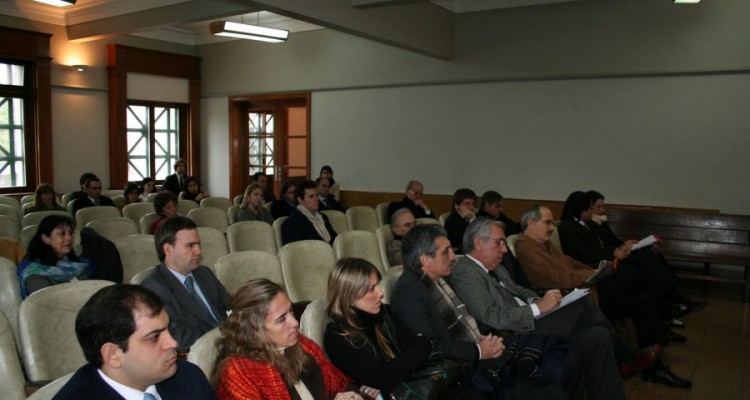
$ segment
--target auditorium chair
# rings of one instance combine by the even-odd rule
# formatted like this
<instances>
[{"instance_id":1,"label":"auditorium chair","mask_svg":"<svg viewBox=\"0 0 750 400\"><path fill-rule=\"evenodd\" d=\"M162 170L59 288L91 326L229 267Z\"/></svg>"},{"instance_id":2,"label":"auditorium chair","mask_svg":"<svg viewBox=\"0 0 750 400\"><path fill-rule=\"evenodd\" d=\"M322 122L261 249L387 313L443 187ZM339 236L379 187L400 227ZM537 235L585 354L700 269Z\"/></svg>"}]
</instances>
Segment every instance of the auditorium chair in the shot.
<instances>
[{"instance_id":1,"label":"auditorium chair","mask_svg":"<svg viewBox=\"0 0 750 400\"><path fill-rule=\"evenodd\" d=\"M147 234L139 234L119 238L113 241L119 253L123 268L123 282L130 282L133 276L150 267L160 264L154 242L154 236Z\"/></svg>"},{"instance_id":2,"label":"auditorium chair","mask_svg":"<svg viewBox=\"0 0 750 400\"><path fill-rule=\"evenodd\" d=\"M513 256L517 256L516 255L515 247L518 240L519 235L518 234L514 234L506 237L506 246Z\"/></svg>"},{"instance_id":3,"label":"auditorium chair","mask_svg":"<svg viewBox=\"0 0 750 400\"><path fill-rule=\"evenodd\" d=\"M329 320L326 313L327 301L326 296L320 296L316 298L306 307L299 320L299 329L302 334L312 340L322 348L324 348L324 334Z\"/></svg>"},{"instance_id":4,"label":"auditorium chair","mask_svg":"<svg viewBox=\"0 0 750 400\"><path fill-rule=\"evenodd\" d=\"M93 229L95 231L100 235L111 241L114 241L119 238L133 235L140 234L140 229L139 225L129 218L121 217L113 217L109 218L102 218L91 221L85 226Z\"/></svg>"},{"instance_id":5,"label":"auditorium chair","mask_svg":"<svg viewBox=\"0 0 750 400\"><path fill-rule=\"evenodd\" d=\"M20 340L18 322L18 314L22 300L20 292L19 280L16 271L16 264L12 261L4 257L0 257L0 311L8 320L13 332L17 348L20 353Z\"/></svg>"},{"instance_id":6,"label":"auditorium chair","mask_svg":"<svg viewBox=\"0 0 750 400\"><path fill-rule=\"evenodd\" d=\"M226 238L223 232L211 227L202 227L198 226L198 232L201 242L202 255L201 264L206 266L212 270L219 259L229 253Z\"/></svg>"},{"instance_id":7,"label":"auditorium chair","mask_svg":"<svg viewBox=\"0 0 750 400\"><path fill-rule=\"evenodd\" d=\"M150 193L150 194L146 196L146 202L151 203L153 203L155 199L156 195L157 197L158 192L153 192L155 193Z\"/></svg>"},{"instance_id":8,"label":"auditorium chair","mask_svg":"<svg viewBox=\"0 0 750 400\"><path fill-rule=\"evenodd\" d=\"M394 266L387 271L386 275L381 279L380 286L383 289L384 295L383 303L389 304L390 302L391 294L396 283L403 271L403 266Z\"/></svg>"},{"instance_id":9,"label":"auditorium chair","mask_svg":"<svg viewBox=\"0 0 750 400\"><path fill-rule=\"evenodd\" d=\"M230 253L249 250L258 250L265 251L274 255L278 254L278 249L275 235L273 227L266 222L258 221L241 221L233 224L228 227L226 232Z\"/></svg>"},{"instance_id":10,"label":"auditorium chair","mask_svg":"<svg viewBox=\"0 0 750 400\"><path fill-rule=\"evenodd\" d=\"M153 223L160 219L160 215L154 212L152 212L142 216L139 221L140 234L150 234L150 230Z\"/></svg>"},{"instance_id":11,"label":"auditorium chair","mask_svg":"<svg viewBox=\"0 0 750 400\"><path fill-rule=\"evenodd\" d=\"M373 232L358 230L352 230L338 235L333 243L333 248L336 259L338 260L349 257L354 257L364 259L374 265L380 271L381 275L385 274L386 270L383 264L378 242Z\"/></svg>"},{"instance_id":12,"label":"auditorium chair","mask_svg":"<svg viewBox=\"0 0 750 400\"><path fill-rule=\"evenodd\" d=\"M0 204L2 204L10 206L15 210L19 220L22 215L21 210L22 212L22 208L21 205L18 200L12 197L3 195L0 195Z\"/></svg>"},{"instance_id":13,"label":"auditorium chair","mask_svg":"<svg viewBox=\"0 0 750 400\"><path fill-rule=\"evenodd\" d=\"M273 224L272 226L274 230L274 233L278 250L280 251L281 248L283 244L282 226L283 222L287 217L284 217L286 216L275 219Z\"/></svg>"},{"instance_id":14,"label":"auditorium chair","mask_svg":"<svg viewBox=\"0 0 750 400\"><path fill-rule=\"evenodd\" d=\"M349 231L349 223L346 216L343 212L336 210L322 210L321 213L325 214L328 218L332 227L337 234L340 234L344 232Z\"/></svg>"},{"instance_id":15,"label":"auditorium chair","mask_svg":"<svg viewBox=\"0 0 750 400\"><path fill-rule=\"evenodd\" d=\"M223 197L210 197L200 200L200 207L213 207L218 208L225 212L233 205L231 200L227 198Z\"/></svg>"},{"instance_id":16,"label":"auditorium chair","mask_svg":"<svg viewBox=\"0 0 750 400\"><path fill-rule=\"evenodd\" d=\"M20 211L14 206L6 204L0 204L0 216L6 216L14 220L18 226L20 226L21 220Z\"/></svg>"},{"instance_id":17,"label":"auditorium chair","mask_svg":"<svg viewBox=\"0 0 750 400\"><path fill-rule=\"evenodd\" d=\"M182 216L187 216L187 215L191 210L196 209L200 207L196 202L189 200L178 200L177 205L177 213Z\"/></svg>"},{"instance_id":18,"label":"auditorium chair","mask_svg":"<svg viewBox=\"0 0 750 400\"><path fill-rule=\"evenodd\" d=\"M38 224L26 226L19 232L19 244L25 248L27 248L31 240L36 233L38 228ZM69 214L65 213L68 217L69 217Z\"/></svg>"},{"instance_id":19,"label":"auditorium chair","mask_svg":"<svg viewBox=\"0 0 750 400\"><path fill-rule=\"evenodd\" d=\"M371 232L375 232L379 225L376 213L373 208L366 206L354 206L347 209L345 214L347 219L350 230L362 230Z\"/></svg>"},{"instance_id":20,"label":"auditorium chair","mask_svg":"<svg viewBox=\"0 0 750 400\"><path fill-rule=\"evenodd\" d=\"M14 333L10 323L4 314L0 312L0 369L2 372L0 375L0 399L7 400L25 400L25 379L18 355L17 348L15 344Z\"/></svg>"},{"instance_id":21,"label":"auditorium chair","mask_svg":"<svg viewBox=\"0 0 750 400\"><path fill-rule=\"evenodd\" d=\"M390 223L390 219L388 214L388 210L389 202L382 202L378 204L375 209L376 215L378 220L379 226L382 226Z\"/></svg>"},{"instance_id":22,"label":"auditorium chair","mask_svg":"<svg viewBox=\"0 0 750 400\"><path fill-rule=\"evenodd\" d=\"M70 379L74 373L70 373L51 382L37 390L26 399L29 400L52 400L54 397L63 387Z\"/></svg>"},{"instance_id":23,"label":"auditorium chair","mask_svg":"<svg viewBox=\"0 0 750 400\"><path fill-rule=\"evenodd\" d=\"M124 190L122 189L110 189L106 190L102 190L101 192L101 196L105 196L110 198L111 199L112 199L117 196L124 195Z\"/></svg>"},{"instance_id":24,"label":"auditorium chair","mask_svg":"<svg viewBox=\"0 0 750 400\"><path fill-rule=\"evenodd\" d=\"M203 372L207 379L211 379L214 369L216 358L218 354L216 345L216 341L220 336L220 331L218 327L207 332L195 341L187 355L187 360L200 368Z\"/></svg>"},{"instance_id":25,"label":"auditorium chair","mask_svg":"<svg viewBox=\"0 0 750 400\"><path fill-rule=\"evenodd\" d=\"M136 224L140 224L140 219L145 215L151 213L155 213L155 211L153 203L145 202L139 202L126 205L122 210L123 217L133 220Z\"/></svg>"},{"instance_id":26,"label":"auditorium chair","mask_svg":"<svg viewBox=\"0 0 750 400\"><path fill-rule=\"evenodd\" d=\"M75 371L86 362L74 329L76 316L86 301L96 292L102 288L113 284L113 282L98 280L85 280L59 284L42 289L30 295L22 302L19 312L19 325L23 363L29 381L42 381L53 380Z\"/></svg>"},{"instance_id":27,"label":"auditorium chair","mask_svg":"<svg viewBox=\"0 0 750 400\"><path fill-rule=\"evenodd\" d=\"M121 217L122 215L119 209L113 206L96 206L94 207L89 207L83 208L77 211L75 217L76 227L83 228L90 222L96 219L116 217Z\"/></svg>"},{"instance_id":28,"label":"auditorium chair","mask_svg":"<svg viewBox=\"0 0 750 400\"><path fill-rule=\"evenodd\" d=\"M305 301L311 301L319 296L326 296L328 275L335 262L334 250L326 242L318 240L304 240L284 245L278 253L284 279L290 299L294 303Z\"/></svg>"},{"instance_id":29,"label":"auditorium chair","mask_svg":"<svg viewBox=\"0 0 750 400\"><path fill-rule=\"evenodd\" d=\"M440 225L441 224L439 220L429 217L427 217L417 218L416 223L417 225L432 224Z\"/></svg>"},{"instance_id":30,"label":"auditorium chair","mask_svg":"<svg viewBox=\"0 0 750 400\"><path fill-rule=\"evenodd\" d=\"M390 242L393 238L393 233L390 224L386 224L381 226L376 230L375 235L377 240L382 263L386 271L391 268L387 247Z\"/></svg>"},{"instance_id":31,"label":"auditorium chair","mask_svg":"<svg viewBox=\"0 0 750 400\"><path fill-rule=\"evenodd\" d=\"M226 211L215 207L201 207L189 211L186 217L192 220L200 227L210 227L219 230L223 234L229 226Z\"/></svg>"},{"instance_id":32,"label":"auditorium chair","mask_svg":"<svg viewBox=\"0 0 750 400\"><path fill-rule=\"evenodd\" d=\"M10 237L17 240L20 230L20 226L19 222L17 218L5 215L0 215L0 236L5 236Z\"/></svg>"},{"instance_id":33,"label":"auditorium chair","mask_svg":"<svg viewBox=\"0 0 750 400\"><path fill-rule=\"evenodd\" d=\"M153 266L139 272L132 277L129 282L131 284L140 285L143 280L155 270L156 266Z\"/></svg>"},{"instance_id":34,"label":"auditorium chair","mask_svg":"<svg viewBox=\"0 0 750 400\"><path fill-rule=\"evenodd\" d=\"M238 252L231 253L220 258L216 263L214 268L214 272L217 278L223 285L230 294L234 293L241 285L250 280L260 278L266 278L285 287L281 266L277 257L274 255L264 251L252 250Z\"/></svg>"},{"instance_id":35,"label":"auditorium chair","mask_svg":"<svg viewBox=\"0 0 750 400\"><path fill-rule=\"evenodd\" d=\"M446 212L441 214L438 219L439 223L441 226L445 226L445 222L450 214L450 212Z\"/></svg>"},{"instance_id":36,"label":"auditorium chair","mask_svg":"<svg viewBox=\"0 0 750 400\"><path fill-rule=\"evenodd\" d=\"M226 211L229 223L230 226L236 223L237 212L239 211L239 205L233 204L233 205L229 207Z\"/></svg>"},{"instance_id":37,"label":"auditorium chair","mask_svg":"<svg viewBox=\"0 0 750 400\"><path fill-rule=\"evenodd\" d=\"M24 228L33 225L38 225L46 217L50 215L58 215L65 216L71 219L71 214L66 211L56 211L53 210L49 211L37 211L24 215L22 220L21 227Z\"/></svg>"}]
</instances>

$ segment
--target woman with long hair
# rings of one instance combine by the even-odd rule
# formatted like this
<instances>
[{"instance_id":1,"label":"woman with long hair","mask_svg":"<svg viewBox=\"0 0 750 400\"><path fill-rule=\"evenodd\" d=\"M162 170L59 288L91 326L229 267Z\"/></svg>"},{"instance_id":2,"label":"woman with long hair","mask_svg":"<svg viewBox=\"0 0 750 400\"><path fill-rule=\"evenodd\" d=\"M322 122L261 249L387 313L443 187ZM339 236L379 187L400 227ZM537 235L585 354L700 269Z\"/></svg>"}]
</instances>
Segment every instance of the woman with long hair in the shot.
<instances>
[{"instance_id":1,"label":"woman with long hair","mask_svg":"<svg viewBox=\"0 0 750 400\"><path fill-rule=\"evenodd\" d=\"M52 185L48 183L42 183L36 188L33 202L29 206L24 209L24 214L39 211L66 211L65 207L58 203L56 193Z\"/></svg>"},{"instance_id":2,"label":"woman with long hair","mask_svg":"<svg viewBox=\"0 0 750 400\"><path fill-rule=\"evenodd\" d=\"M74 223L69 217L58 215L49 215L42 220L35 235L31 240L28 247L25 260L18 266L17 271L19 278L22 298L42 288L74 280L83 280L88 279L93 271L93 267L90 261L83 257L77 257L73 250L73 237Z\"/></svg>"},{"instance_id":3,"label":"woman with long hair","mask_svg":"<svg viewBox=\"0 0 750 400\"><path fill-rule=\"evenodd\" d=\"M264 206L263 188L258 183L253 183L246 188L241 204L236 216L236 221L261 221L273 224L273 218Z\"/></svg>"},{"instance_id":4,"label":"woman with long hair","mask_svg":"<svg viewBox=\"0 0 750 400\"><path fill-rule=\"evenodd\" d=\"M299 324L293 313L292 304L282 287L266 279L256 279L243 284L229 299L230 316L220 325L221 336L217 341L218 354L215 371L212 381L216 387L218 397L222 400L245 399L265 399L269 400L286 399L333 399L337 400L362 399L356 392L347 392L350 383L348 378L329 362L321 348L298 332Z\"/></svg>"},{"instance_id":5,"label":"woman with long hair","mask_svg":"<svg viewBox=\"0 0 750 400\"><path fill-rule=\"evenodd\" d=\"M209 197L208 193L201 190L201 184L196 177L190 177L185 180L185 189L182 193L182 199L186 200L190 200L195 202L199 204L202 199Z\"/></svg>"},{"instance_id":6,"label":"woman with long hair","mask_svg":"<svg viewBox=\"0 0 750 400\"><path fill-rule=\"evenodd\" d=\"M384 398L389 398L388 393L412 376L429 357L432 349L430 341L424 337L413 333L383 302L383 290L378 286L381 276L377 268L366 260L354 258L345 258L338 261L329 275L328 288L328 313L330 321L325 333L325 348L333 363L356 382L382 392ZM376 398L377 393L364 393Z\"/></svg>"},{"instance_id":7,"label":"woman with long hair","mask_svg":"<svg viewBox=\"0 0 750 400\"><path fill-rule=\"evenodd\" d=\"M147 201L148 195L155 193L155 182L154 178L150 177L146 177L141 180L139 185L139 189L140 195L139 196L143 201Z\"/></svg>"}]
</instances>

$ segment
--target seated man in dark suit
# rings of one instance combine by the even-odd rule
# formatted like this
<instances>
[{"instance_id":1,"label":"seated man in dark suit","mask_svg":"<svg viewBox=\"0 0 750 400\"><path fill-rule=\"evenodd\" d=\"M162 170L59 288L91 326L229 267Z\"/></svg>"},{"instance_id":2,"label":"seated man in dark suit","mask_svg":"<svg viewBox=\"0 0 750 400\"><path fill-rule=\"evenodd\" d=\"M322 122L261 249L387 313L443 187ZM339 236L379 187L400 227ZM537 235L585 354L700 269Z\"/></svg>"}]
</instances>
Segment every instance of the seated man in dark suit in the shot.
<instances>
[{"instance_id":1,"label":"seated man in dark suit","mask_svg":"<svg viewBox=\"0 0 750 400\"><path fill-rule=\"evenodd\" d=\"M175 349L177 343L168 331L169 317L163 310L163 303L153 292L140 286L118 284L101 289L91 297L79 312L76 319L76 334L88 363L79 369L55 396L53 400L120 400L128 398L155 399L157 394L162 400L179 399L217 399L215 394L202 371L194 364L178 359Z\"/></svg>"},{"instance_id":2,"label":"seated man in dark suit","mask_svg":"<svg viewBox=\"0 0 750 400\"><path fill-rule=\"evenodd\" d=\"M187 163L185 159L180 158L175 161L174 168L175 173L167 177L161 187L161 191L167 190L173 193L177 196L185 189L185 185L187 177Z\"/></svg>"},{"instance_id":3,"label":"seated man in dark suit","mask_svg":"<svg viewBox=\"0 0 750 400\"><path fill-rule=\"evenodd\" d=\"M68 201L71 202L85 195L85 184L88 179L97 176L91 172L85 172L80 176L79 181L80 190L71 192Z\"/></svg>"},{"instance_id":4,"label":"seated man in dark suit","mask_svg":"<svg viewBox=\"0 0 750 400\"><path fill-rule=\"evenodd\" d=\"M621 380L616 365L611 335L614 330L610 323L588 296L558 310L562 293L556 289L547 291L541 298L534 292L514 283L500 263L507 250L502 222L486 218L478 218L465 231L463 247L467 254L455 264L451 280L452 286L480 324L491 331L509 331L515 333L532 333L536 335L558 335L568 338L572 347L581 355L585 371L588 399L603 399L625 398ZM653 365L655 354L661 350L656 347L645 352L640 365L627 367L633 369L644 369ZM633 349L630 361L636 362L636 355Z\"/></svg>"},{"instance_id":5,"label":"seated man in dark suit","mask_svg":"<svg viewBox=\"0 0 750 400\"><path fill-rule=\"evenodd\" d=\"M229 294L210 269L200 264L202 251L200 238L195 223L187 218L178 216L164 220L158 228L155 237L155 243L161 264L143 280L142 285L154 291L164 302L166 310L170 318L170 331L178 342L177 349L181 352L187 351L198 338L226 319L228 298Z\"/></svg>"},{"instance_id":6,"label":"seated man in dark suit","mask_svg":"<svg viewBox=\"0 0 750 400\"><path fill-rule=\"evenodd\" d=\"M345 212L345 208L340 204L332 194L330 194L330 187L331 189L330 181L326 178L319 177L315 181L317 187L319 203L319 210L335 210Z\"/></svg>"},{"instance_id":7,"label":"seated man in dark suit","mask_svg":"<svg viewBox=\"0 0 750 400\"><path fill-rule=\"evenodd\" d=\"M400 201L391 202L388 207L388 219L398 210L405 207L411 211L415 218L423 218L427 217L431 218L435 218L435 217L429 207L422 198L424 187L422 183L413 179L407 185L404 198Z\"/></svg>"},{"instance_id":8,"label":"seated man in dark suit","mask_svg":"<svg viewBox=\"0 0 750 400\"><path fill-rule=\"evenodd\" d=\"M315 181L304 181L297 185L295 190L295 194L298 204L295 210L282 224L282 240L283 244L304 240L321 240L326 242L332 244L337 235L330 223L327 216L318 211L319 203Z\"/></svg>"},{"instance_id":9,"label":"seated man in dark suit","mask_svg":"<svg viewBox=\"0 0 750 400\"><path fill-rule=\"evenodd\" d=\"M74 217L78 210L85 208L97 206L115 206L113 200L106 196L101 196L102 184L98 177L92 176L85 181L84 186L85 194L74 201L72 208L72 213Z\"/></svg>"},{"instance_id":10,"label":"seated man in dark suit","mask_svg":"<svg viewBox=\"0 0 750 400\"><path fill-rule=\"evenodd\" d=\"M445 227L448 234L448 238L456 254L463 254L462 243L464 233L467 227L476 217L474 213L476 198L476 194L472 190L465 188L456 190L452 196L453 210L445 221Z\"/></svg>"},{"instance_id":11,"label":"seated man in dark suit","mask_svg":"<svg viewBox=\"0 0 750 400\"><path fill-rule=\"evenodd\" d=\"M521 227L519 223L514 221L503 212L503 206L502 204L503 196L497 192L491 190L485 192L480 199L479 208L477 215L477 217L487 217L501 221L505 226L505 233L508 237L515 234L521 233Z\"/></svg>"},{"instance_id":12,"label":"seated man in dark suit","mask_svg":"<svg viewBox=\"0 0 750 400\"><path fill-rule=\"evenodd\" d=\"M386 244L389 261L391 266L403 265L402 248L402 242L403 236L411 230L416 225L416 221L411 211L405 208L403 208L396 211L391 217L390 222L390 226L392 230L393 238L391 241Z\"/></svg>"}]
</instances>

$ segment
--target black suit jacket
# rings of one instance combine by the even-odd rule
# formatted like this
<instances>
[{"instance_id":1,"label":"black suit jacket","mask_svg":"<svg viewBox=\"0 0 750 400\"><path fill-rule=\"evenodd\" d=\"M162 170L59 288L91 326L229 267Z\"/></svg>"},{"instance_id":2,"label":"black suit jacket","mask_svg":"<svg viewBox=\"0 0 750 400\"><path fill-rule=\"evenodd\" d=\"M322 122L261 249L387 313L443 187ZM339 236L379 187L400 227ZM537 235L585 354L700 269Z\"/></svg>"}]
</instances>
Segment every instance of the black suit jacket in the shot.
<instances>
[{"instance_id":1,"label":"black suit jacket","mask_svg":"<svg viewBox=\"0 0 750 400\"><path fill-rule=\"evenodd\" d=\"M167 177L162 185L161 190L167 190L173 192L177 197L181 191L178 178L176 173L168 176ZM183 176L183 182L189 177L187 176Z\"/></svg>"},{"instance_id":2,"label":"black suit jacket","mask_svg":"<svg viewBox=\"0 0 750 400\"><path fill-rule=\"evenodd\" d=\"M226 319L227 306L229 294L213 273L206 266L201 266L192 272L195 281L199 286L218 321L206 312L204 308L200 307L184 286L168 269L165 265L161 264L142 281L142 285L152 290L163 300L165 308L170 318L169 331L178 343L178 350L187 351L197 339Z\"/></svg>"},{"instance_id":3,"label":"black suit jacket","mask_svg":"<svg viewBox=\"0 0 750 400\"><path fill-rule=\"evenodd\" d=\"M563 251L567 255L585 264L596 267L601 260L606 260L613 261L614 257L614 248L605 248L596 233L589 228L571 219L563 219L558 227L558 231Z\"/></svg>"},{"instance_id":4,"label":"black suit jacket","mask_svg":"<svg viewBox=\"0 0 750 400\"><path fill-rule=\"evenodd\" d=\"M73 202L72 213L74 217L78 210L85 208L91 207L95 207L97 205L93 202L92 202L88 196L84 194ZM100 196L99 201L100 202L99 206L109 206L116 207L112 199L106 196Z\"/></svg>"},{"instance_id":5,"label":"black suit jacket","mask_svg":"<svg viewBox=\"0 0 750 400\"><path fill-rule=\"evenodd\" d=\"M202 371L195 365L186 361L177 360L177 371L174 376L156 385L156 388L163 400L181 399L202 400L213 400L217 398ZM94 366L90 364L86 364L77 371L58 393L54 396L52 400L73 400L77 399L86 400L125 400L116 391L103 380Z\"/></svg>"},{"instance_id":6,"label":"black suit jacket","mask_svg":"<svg viewBox=\"0 0 750 400\"><path fill-rule=\"evenodd\" d=\"M453 339L446 325L436 304L432 299L428 288L421 280L421 274L411 270L405 269L394 287L391 298L391 307L401 320L413 331L433 341L434 345L433 351L449 358L472 362L478 359L478 349L474 343Z\"/></svg>"},{"instance_id":7,"label":"black suit jacket","mask_svg":"<svg viewBox=\"0 0 750 400\"><path fill-rule=\"evenodd\" d=\"M388 207L388 218L390 219L393 214L398 210L402 208L406 208L410 210L416 219L428 217L435 218L431 211L429 215L426 211L411 200L408 197L404 196L404 198L400 201L391 202Z\"/></svg>"},{"instance_id":8,"label":"black suit jacket","mask_svg":"<svg viewBox=\"0 0 750 400\"><path fill-rule=\"evenodd\" d=\"M275 220L281 217L287 217L291 215L296 209L296 204L290 204L286 199L282 198L273 202L271 206L271 215Z\"/></svg>"},{"instance_id":9,"label":"black suit jacket","mask_svg":"<svg viewBox=\"0 0 750 400\"><path fill-rule=\"evenodd\" d=\"M286 244L303 240L324 240L318 233L313 225L304 214L302 214L299 210L295 209L291 215L282 223L282 236L283 244ZM325 214L321 214L324 220L325 226L329 233L331 238L329 244L332 244L337 235L328 218Z\"/></svg>"}]
</instances>

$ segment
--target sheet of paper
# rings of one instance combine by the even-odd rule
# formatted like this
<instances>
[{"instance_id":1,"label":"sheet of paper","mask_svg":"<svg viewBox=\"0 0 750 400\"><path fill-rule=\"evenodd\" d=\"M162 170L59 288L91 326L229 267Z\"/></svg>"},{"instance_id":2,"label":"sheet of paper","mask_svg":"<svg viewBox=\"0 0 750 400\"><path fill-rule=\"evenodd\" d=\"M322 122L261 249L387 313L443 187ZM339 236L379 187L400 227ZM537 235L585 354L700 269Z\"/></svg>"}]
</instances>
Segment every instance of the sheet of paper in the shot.
<instances>
[{"instance_id":1,"label":"sheet of paper","mask_svg":"<svg viewBox=\"0 0 750 400\"><path fill-rule=\"evenodd\" d=\"M572 291L562 298L561 302L558 308L546 314L539 316L537 319L543 318L544 316L549 315L575 301L589 294L589 289L585 288L581 289L577 288Z\"/></svg>"},{"instance_id":2,"label":"sheet of paper","mask_svg":"<svg viewBox=\"0 0 750 400\"><path fill-rule=\"evenodd\" d=\"M646 247L658 242L659 241L659 237L655 235L652 234L636 243L632 246L631 250L636 250L641 248Z\"/></svg>"}]
</instances>

